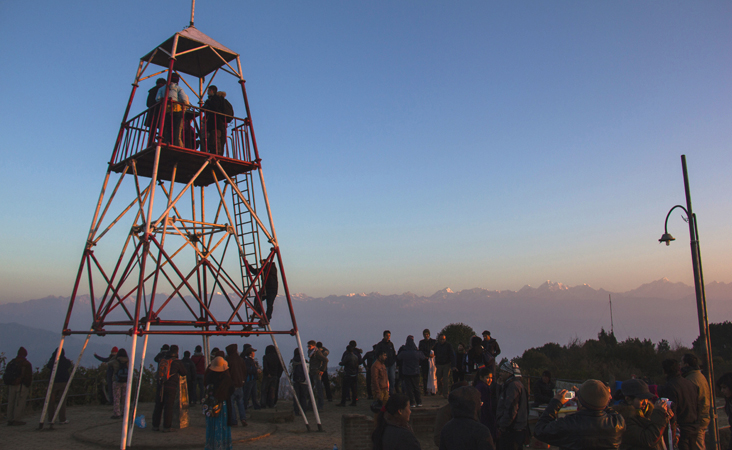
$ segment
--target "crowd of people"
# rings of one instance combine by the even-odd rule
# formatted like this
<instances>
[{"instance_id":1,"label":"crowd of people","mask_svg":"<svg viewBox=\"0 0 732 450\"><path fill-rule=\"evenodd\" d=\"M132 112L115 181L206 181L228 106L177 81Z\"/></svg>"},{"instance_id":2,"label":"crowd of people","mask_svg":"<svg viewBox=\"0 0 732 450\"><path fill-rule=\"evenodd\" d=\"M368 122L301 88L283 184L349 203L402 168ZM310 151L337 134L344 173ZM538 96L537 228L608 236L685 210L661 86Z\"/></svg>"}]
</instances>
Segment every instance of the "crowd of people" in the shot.
<instances>
[{"instance_id":1,"label":"crowd of people","mask_svg":"<svg viewBox=\"0 0 732 450\"><path fill-rule=\"evenodd\" d=\"M443 333L433 340L427 328L418 344L410 334L397 352L387 329L380 340L365 354L352 339L340 358L341 399L337 406L359 405L358 378L363 365L367 380L366 393L377 416L376 428L372 436L374 449L417 449L421 446L408 425L412 409L421 407L423 396L438 395L448 400L437 412L434 441L440 449L520 449L532 435L540 442L566 449L667 449L671 440L679 450L706 449L705 438L710 422L710 387L694 354L685 354L681 360L667 359L662 364L666 383L659 385L634 377L615 386L615 391L604 382L589 379L570 390L556 388L550 372L546 371L527 388L517 363L505 360L497 367L496 359L501 349L488 331L471 339L468 348L461 344L455 352ZM189 405L201 404L206 415L206 446L230 448L232 426L246 426L249 410L275 407L278 401L279 383L285 368L273 344L266 347L260 368L253 345L244 343L241 353L233 342L222 351L214 347L207 362L200 345L192 353L185 351L180 359L178 345L164 345L156 356L156 394L151 429L169 433L182 376L186 379ZM296 415L302 410L323 409L325 400L333 401L328 371L330 351L319 342L308 341L305 362L296 348L289 369L294 390L293 407ZM9 386L8 426L23 425L21 419L34 373L23 346L5 368L2 381ZM94 356L106 364L109 395L113 404L113 419L121 418L121 399L131 378L127 350L114 347L108 357ZM50 422L74 365L62 352L58 357L54 351L46 366L52 373L57 363L48 416ZM732 419L732 373L724 374L716 383L726 401L725 410ZM531 406L540 413L532 431L529 424ZM64 403L58 411L58 424L68 423ZM576 406L576 411L567 415L566 404ZM316 401L311 401L308 378Z\"/></svg>"}]
</instances>

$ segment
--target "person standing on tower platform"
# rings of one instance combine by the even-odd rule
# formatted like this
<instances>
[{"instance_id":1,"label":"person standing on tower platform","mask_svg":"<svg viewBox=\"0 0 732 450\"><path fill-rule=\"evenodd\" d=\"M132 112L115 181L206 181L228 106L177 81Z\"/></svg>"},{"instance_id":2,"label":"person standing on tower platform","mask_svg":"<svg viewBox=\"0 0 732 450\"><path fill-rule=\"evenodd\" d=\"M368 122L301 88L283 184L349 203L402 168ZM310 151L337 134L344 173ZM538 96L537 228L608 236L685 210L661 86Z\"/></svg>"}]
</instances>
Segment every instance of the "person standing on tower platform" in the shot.
<instances>
[{"instance_id":1,"label":"person standing on tower platform","mask_svg":"<svg viewBox=\"0 0 732 450\"><path fill-rule=\"evenodd\" d=\"M165 87L166 81L163 77L156 80L156 84L148 92L148 96L146 101L146 105L149 110L145 119L145 125L151 128L151 132L153 133L157 130L157 126L159 118L159 113L160 109L159 106L155 106L158 101L157 96L159 89Z\"/></svg>"},{"instance_id":2,"label":"person standing on tower platform","mask_svg":"<svg viewBox=\"0 0 732 450\"><path fill-rule=\"evenodd\" d=\"M166 142L179 147L183 147L183 122L185 106L190 106L189 100L183 89L178 84L180 78L177 73L170 74L170 83L168 87L168 95L169 101L166 110L166 123L163 132L164 138ZM156 100L159 101L164 98L166 89L160 87L156 95Z\"/></svg>"},{"instance_id":3,"label":"person standing on tower platform","mask_svg":"<svg viewBox=\"0 0 732 450\"><path fill-rule=\"evenodd\" d=\"M226 128L230 122L232 122L234 118L234 112L233 107L230 102L226 98L226 92L222 91L218 91L217 95L222 98L222 102L223 112L225 116L225 127L222 131L220 138L220 148L224 151L227 136L227 132Z\"/></svg>"},{"instance_id":4,"label":"person standing on tower platform","mask_svg":"<svg viewBox=\"0 0 732 450\"><path fill-rule=\"evenodd\" d=\"M224 114L224 98L217 95L218 90L216 86L212 85L208 87L208 97L203 106L205 111L206 131L206 148L209 153L214 153L219 155L223 155L223 150L221 137L225 135L226 127L226 122Z\"/></svg>"}]
</instances>

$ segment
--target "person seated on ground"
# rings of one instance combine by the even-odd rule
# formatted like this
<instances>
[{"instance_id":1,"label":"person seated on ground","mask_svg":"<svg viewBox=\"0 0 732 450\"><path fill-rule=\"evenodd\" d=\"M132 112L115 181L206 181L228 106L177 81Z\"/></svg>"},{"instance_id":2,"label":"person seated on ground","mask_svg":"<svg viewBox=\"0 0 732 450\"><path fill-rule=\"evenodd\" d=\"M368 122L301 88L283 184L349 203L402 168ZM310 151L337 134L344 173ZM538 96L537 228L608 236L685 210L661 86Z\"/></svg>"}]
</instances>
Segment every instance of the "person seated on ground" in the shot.
<instances>
[{"instance_id":1,"label":"person seated on ground","mask_svg":"<svg viewBox=\"0 0 732 450\"><path fill-rule=\"evenodd\" d=\"M439 450L491 450L495 449L490 429L478 421L481 405L481 394L475 387L465 386L451 391L448 398L453 418L441 429Z\"/></svg>"},{"instance_id":2,"label":"person seated on ground","mask_svg":"<svg viewBox=\"0 0 732 450\"><path fill-rule=\"evenodd\" d=\"M376 428L372 434L373 450L421 450L421 447L409 424L409 420L411 413L408 397L405 394L397 393L391 396L382 410L377 416L376 423Z\"/></svg>"},{"instance_id":3,"label":"person seated on ground","mask_svg":"<svg viewBox=\"0 0 732 450\"><path fill-rule=\"evenodd\" d=\"M722 375L717 382L717 386L725 400L724 410L727 416L728 424L732 427L732 372L729 372ZM732 438L730 437L728 450L732 450Z\"/></svg>"},{"instance_id":4,"label":"person seated on ground","mask_svg":"<svg viewBox=\"0 0 732 450\"><path fill-rule=\"evenodd\" d=\"M578 411L574 413L558 419L558 413L562 406L569 400L565 395L568 391L563 389L556 394L540 417L535 427L534 436L540 441L553 446L557 446L561 449L618 449L625 427L625 420L619 413L607 408L610 398L610 391L601 381L589 379L581 385L577 394L578 402Z\"/></svg>"},{"instance_id":5,"label":"person seated on ground","mask_svg":"<svg viewBox=\"0 0 732 450\"><path fill-rule=\"evenodd\" d=\"M658 399L650 392L646 383L639 379L629 379L621 384L621 391L624 397L618 405L613 406L613 410L619 412L625 420L626 428L622 438L621 448L637 450L643 449L652 450L665 450L663 439L664 432L673 414L667 402L663 399ZM653 400L656 400L654 405Z\"/></svg>"},{"instance_id":6,"label":"person seated on ground","mask_svg":"<svg viewBox=\"0 0 732 450\"><path fill-rule=\"evenodd\" d=\"M536 382L534 386L534 401L533 406L537 407L542 404L546 404L553 398L554 394L555 383L551 379L551 375L550 371L546 370L542 374L541 379Z\"/></svg>"}]
</instances>

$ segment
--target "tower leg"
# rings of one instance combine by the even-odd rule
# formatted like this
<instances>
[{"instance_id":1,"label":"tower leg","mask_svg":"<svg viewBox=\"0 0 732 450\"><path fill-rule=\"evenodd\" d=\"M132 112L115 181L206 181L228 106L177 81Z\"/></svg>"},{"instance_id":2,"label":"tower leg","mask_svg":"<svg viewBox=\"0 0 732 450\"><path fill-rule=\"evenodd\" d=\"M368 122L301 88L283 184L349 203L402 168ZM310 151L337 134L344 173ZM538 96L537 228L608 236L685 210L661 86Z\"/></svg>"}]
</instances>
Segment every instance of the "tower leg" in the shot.
<instances>
[{"instance_id":1,"label":"tower leg","mask_svg":"<svg viewBox=\"0 0 732 450\"><path fill-rule=\"evenodd\" d=\"M56 357L53 369L49 380L49 384L39 424L39 430L43 428L53 387L55 377L58 367L58 363L60 356L61 351L63 347L65 336L62 335L59 346L56 352Z\"/></svg>"},{"instance_id":2,"label":"tower leg","mask_svg":"<svg viewBox=\"0 0 732 450\"><path fill-rule=\"evenodd\" d=\"M132 383L128 376L128 381L126 389L125 402L123 421L122 433L120 447L121 450L126 450L129 420L132 389ZM137 338L138 336L136 328L134 331L130 354L129 367L134 367L136 352Z\"/></svg>"},{"instance_id":3,"label":"tower leg","mask_svg":"<svg viewBox=\"0 0 732 450\"><path fill-rule=\"evenodd\" d=\"M308 386L309 393L318 429L318 431L323 431L323 430L317 406L317 404L313 390L312 385L309 374L309 370L304 370L306 381ZM300 352L303 365L304 369L306 368L305 363L305 356L300 337L299 331L296 331L296 335L298 346Z\"/></svg>"},{"instance_id":4,"label":"tower leg","mask_svg":"<svg viewBox=\"0 0 732 450\"><path fill-rule=\"evenodd\" d=\"M132 415L133 419L128 428L127 445L130 446L131 444L134 428L134 420L136 416L137 409L141 387L144 369L144 364L148 342L149 335L145 334L143 341L143 346L140 364L139 373L134 405ZM149 331L150 324L147 320L146 327L146 331Z\"/></svg>"},{"instance_id":5,"label":"tower leg","mask_svg":"<svg viewBox=\"0 0 732 450\"><path fill-rule=\"evenodd\" d=\"M88 334L84 344L73 368L68 381L58 404L55 412L51 421L51 427L56 420L65 401L72 382L73 380L81 359L89 342L92 333ZM58 357L57 361L60 359Z\"/></svg>"},{"instance_id":6,"label":"tower leg","mask_svg":"<svg viewBox=\"0 0 732 450\"><path fill-rule=\"evenodd\" d=\"M305 423L307 431L311 431L310 430L309 424L303 408L299 401L296 390L295 390L289 373L287 369L287 366L274 336L274 334L270 334L272 340L277 352L279 359L284 371L287 375L287 380L291 390L293 393L293 397L300 413ZM266 329L271 332L271 327L267 323Z\"/></svg>"}]
</instances>

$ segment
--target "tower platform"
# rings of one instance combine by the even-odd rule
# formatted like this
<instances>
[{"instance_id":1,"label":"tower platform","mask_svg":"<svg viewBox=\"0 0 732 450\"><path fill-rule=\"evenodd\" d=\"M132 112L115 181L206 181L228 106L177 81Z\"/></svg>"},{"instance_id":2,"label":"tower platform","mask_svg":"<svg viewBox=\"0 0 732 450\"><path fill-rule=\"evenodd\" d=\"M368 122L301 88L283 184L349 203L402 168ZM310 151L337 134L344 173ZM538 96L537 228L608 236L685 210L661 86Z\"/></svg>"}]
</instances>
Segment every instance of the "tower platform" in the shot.
<instances>
[{"instance_id":1,"label":"tower platform","mask_svg":"<svg viewBox=\"0 0 732 450\"><path fill-rule=\"evenodd\" d=\"M258 165L253 162L236 159L196 150L187 149L161 143L161 149L159 165L157 175L157 180L171 181L175 170L175 181L186 184L198 171L207 160L218 160L221 165L231 177L257 169ZM155 146L151 146L110 166L111 171L120 173L134 160L136 165L137 175L151 178L154 170ZM204 170L197 178L194 183L195 186L207 186L215 181L210 170ZM217 178L221 181L221 175Z\"/></svg>"}]
</instances>

